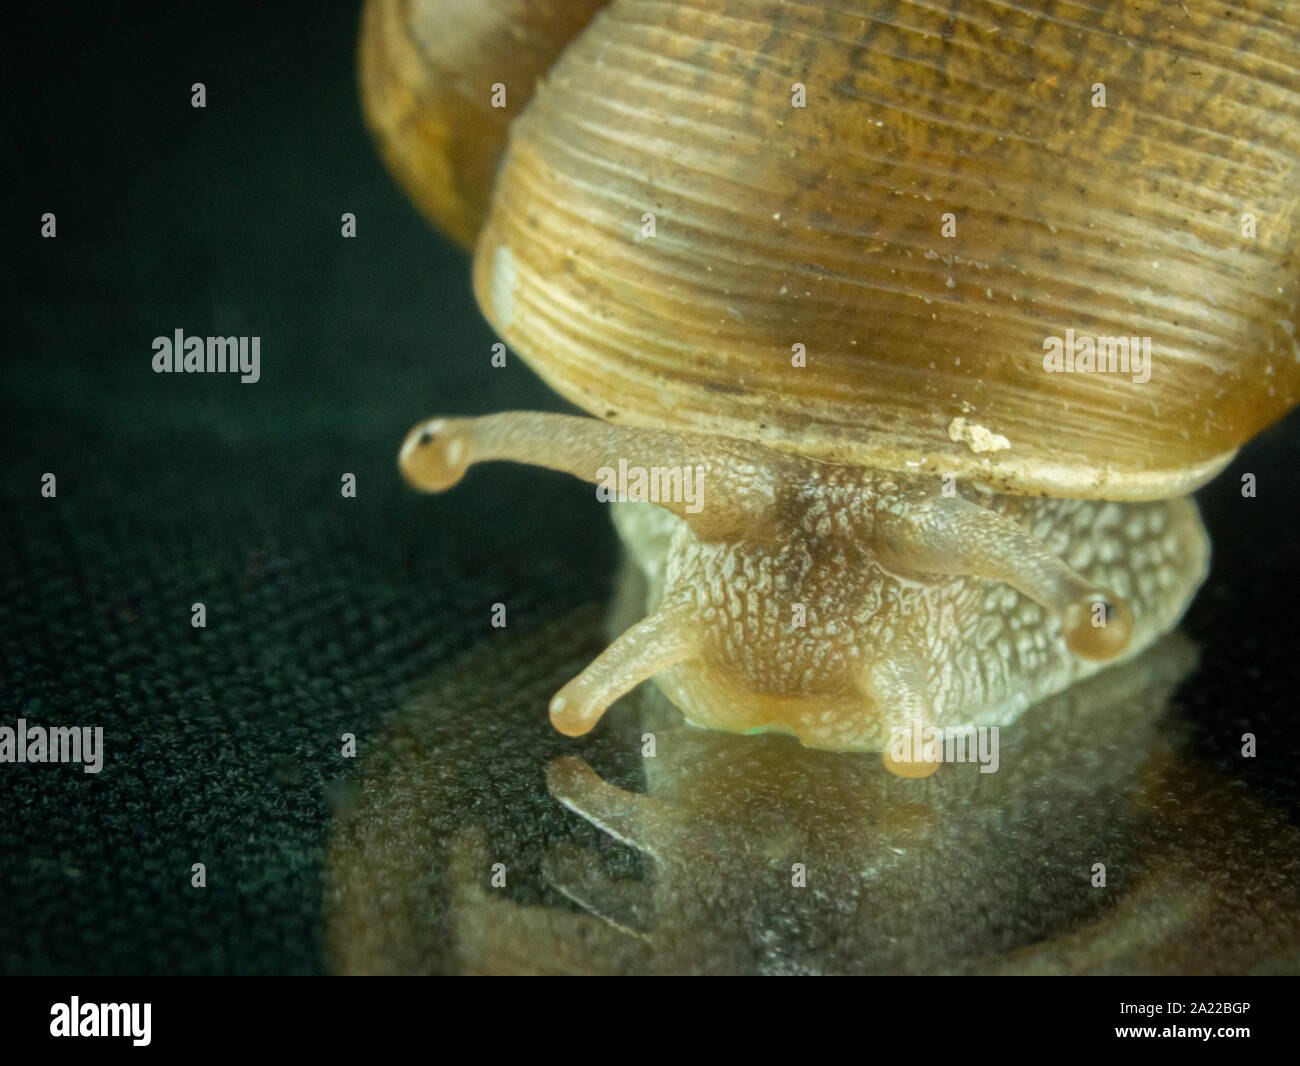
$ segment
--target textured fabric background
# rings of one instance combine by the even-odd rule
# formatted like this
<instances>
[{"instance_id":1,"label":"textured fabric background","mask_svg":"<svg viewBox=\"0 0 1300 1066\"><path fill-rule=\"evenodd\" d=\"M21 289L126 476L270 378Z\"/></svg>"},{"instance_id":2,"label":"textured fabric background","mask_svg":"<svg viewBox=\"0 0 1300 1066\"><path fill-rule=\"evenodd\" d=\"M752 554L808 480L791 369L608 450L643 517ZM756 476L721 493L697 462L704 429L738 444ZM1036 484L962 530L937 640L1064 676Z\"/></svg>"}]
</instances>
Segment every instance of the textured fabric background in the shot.
<instances>
[{"instance_id":1,"label":"textured fabric background","mask_svg":"<svg viewBox=\"0 0 1300 1066\"><path fill-rule=\"evenodd\" d=\"M5 293L0 544L0 722L103 725L108 761L97 777L68 766L0 766L0 971L8 973L145 972L323 972L322 877L333 806L357 771L338 752L340 734L354 731L364 747L410 684L489 634L489 605L503 601L518 639L609 591L616 555L612 529L588 488L556 474L494 465L439 499L418 497L399 482L393 461L405 430L424 414L565 408L515 357L503 371L489 366L491 335L472 302L466 258L427 229L384 171L361 124L355 84L356 4L246 5L228 3L169 4L167 14L134 18L102 8L30 7L15 31L19 64L6 75ZM1199 757L1295 825L1300 815L1294 720L1300 587L1296 530L1300 425L1293 419L1260 438L1202 498L1216 553L1213 576L1186 621L1203 663L1181 695ZM262 381L151 373L151 339L174 331L261 336ZM1238 735L1259 733L1261 758L1248 766L1236 757ZM1239 471L1258 473L1259 499L1239 498ZM38 238L41 212L58 214L58 239ZM190 865L207 863L209 889L189 889ZM207 603L207 630L190 628L190 603ZM208 108L190 108L192 82L207 83ZM358 238L340 238L342 212L357 214ZM40 497L40 476L57 474L58 499ZM357 475L358 498L340 497L342 473Z\"/></svg>"},{"instance_id":2,"label":"textured fabric background","mask_svg":"<svg viewBox=\"0 0 1300 1066\"><path fill-rule=\"evenodd\" d=\"M490 604L502 600L519 632L605 590L614 557L612 529L583 486L562 476L499 466L448 498L421 498L399 482L394 458L407 428L435 411L479 413L515 406L564 409L519 362L491 369L488 332L469 292L467 258L426 228L383 169L361 123L355 84L356 5L335 3L306 18L300 5L202 4L139 20L105 10L32 12L16 43L27 61L7 86L20 149L5 152L19 182L6 199L7 342L3 403L2 723L103 724L109 761L98 777L67 766L0 767L0 969L7 971L318 971L320 876L331 786L346 772L337 738L349 730L364 741L403 684L488 632ZM151 339L179 327L196 334L261 335L262 380L152 373ZM39 216L57 212L58 239L37 239ZM192 862L208 864L209 890L189 889ZM208 629L191 629L190 604L207 603ZM207 84L208 109L190 108L190 85ZM38 495L43 472L58 475L57 500ZM358 215L358 238L340 238L342 212ZM358 498L340 497L342 473L356 473Z\"/></svg>"}]
</instances>

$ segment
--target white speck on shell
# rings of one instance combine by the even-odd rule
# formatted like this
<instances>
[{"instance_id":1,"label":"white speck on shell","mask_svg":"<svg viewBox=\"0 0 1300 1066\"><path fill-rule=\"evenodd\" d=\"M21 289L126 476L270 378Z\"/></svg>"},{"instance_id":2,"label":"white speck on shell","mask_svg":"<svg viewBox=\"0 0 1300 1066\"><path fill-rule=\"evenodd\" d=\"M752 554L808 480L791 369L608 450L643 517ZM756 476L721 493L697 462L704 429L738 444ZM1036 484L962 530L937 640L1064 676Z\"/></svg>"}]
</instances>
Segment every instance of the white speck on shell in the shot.
<instances>
[{"instance_id":1,"label":"white speck on shell","mask_svg":"<svg viewBox=\"0 0 1300 1066\"><path fill-rule=\"evenodd\" d=\"M967 444L975 453L994 452L1009 449L1011 445L1010 441L1004 436L994 433L985 427L959 416L952 419L948 427L948 436L954 442Z\"/></svg>"}]
</instances>

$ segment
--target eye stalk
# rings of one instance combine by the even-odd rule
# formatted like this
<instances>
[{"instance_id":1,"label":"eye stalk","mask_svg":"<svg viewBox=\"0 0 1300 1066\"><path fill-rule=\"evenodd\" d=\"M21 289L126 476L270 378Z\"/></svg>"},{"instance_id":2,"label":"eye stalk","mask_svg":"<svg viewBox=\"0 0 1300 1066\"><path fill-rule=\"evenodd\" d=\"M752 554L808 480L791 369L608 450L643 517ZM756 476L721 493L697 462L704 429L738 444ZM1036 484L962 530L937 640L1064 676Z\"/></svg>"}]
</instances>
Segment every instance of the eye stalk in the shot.
<instances>
[{"instance_id":1,"label":"eye stalk","mask_svg":"<svg viewBox=\"0 0 1300 1066\"><path fill-rule=\"evenodd\" d=\"M687 521L701 537L770 537L775 519L775 495L780 484L798 476L799 464L758 445L707 434L613 425L596 419L531 412L505 412L474 418L430 418L416 425L405 438L397 463L406 482L421 492L440 493L459 483L469 465L491 461L511 461L561 471L597 485L602 482L601 470L623 458L633 465L699 467L704 471L712 491L697 511L681 500L663 499L659 505Z\"/></svg>"},{"instance_id":2,"label":"eye stalk","mask_svg":"<svg viewBox=\"0 0 1300 1066\"><path fill-rule=\"evenodd\" d=\"M877 524L876 549L897 571L906 574L968 575L1004 582L1058 616L1068 649L1081 658L1096 661L1112 660L1128 647L1133 633L1133 614L1123 599L1114 593L1091 584L1011 519L959 497L923 497L894 513L881 514Z\"/></svg>"}]
</instances>

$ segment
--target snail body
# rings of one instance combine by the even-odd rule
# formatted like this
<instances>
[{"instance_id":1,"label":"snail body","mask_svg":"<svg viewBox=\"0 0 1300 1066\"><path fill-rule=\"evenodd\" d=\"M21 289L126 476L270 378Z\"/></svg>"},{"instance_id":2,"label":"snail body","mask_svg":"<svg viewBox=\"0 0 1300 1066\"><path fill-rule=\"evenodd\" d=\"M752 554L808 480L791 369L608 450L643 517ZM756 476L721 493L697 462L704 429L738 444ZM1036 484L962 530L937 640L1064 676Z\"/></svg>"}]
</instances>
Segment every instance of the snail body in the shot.
<instances>
[{"instance_id":1,"label":"snail body","mask_svg":"<svg viewBox=\"0 0 1300 1066\"><path fill-rule=\"evenodd\" d=\"M570 416L512 412L473 419L434 419L414 427L402 449L400 467L410 483L429 492L449 489L476 462L505 459L544 465L596 482L602 464L622 455L635 465L695 463L704 503L694 514L686 501L617 502L616 525L633 558L648 578L655 607L551 700L551 722L568 735L586 734L618 697L651 676L694 724L731 732L785 731L813 748L888 751L891 740L913 731L1009 723L1028 706L1113 660L1131 657L1176 624L1206 573L1209 542L1190 498L1126 502L1010 496L962 486L950 496L928 479L809 459L726 438L619 426Z\"/></svg>"},{"instance_id":2,"label":"snail body","mask_svg":"<svg viewBox=\"0 0 1300 1066\"><path fill-rule=\"evenodd\" d=\"M1045 592L1013 577L1008 582L925 572L870 545L894 507L910 511L919 497L892 477L847 470L822 477L846 479L841 490L824 484L811 491L798 523L802 536L789 536L776 552L750 542L701 541L686 524L660 509L627 502L615 506L615 525L648 579L655 610L681 613L680 627L694 634L701 652L657 675L657 682L693 724L727 732L790 732L810 747L834 750L888 750L897 739L914 740L913 729L964 729L1008 724L1031 705L1098 671L1107 661L1127 661L1175 625L1207 572L1208 542L1193 503L1185 497L1139 504L970 494L971 504L1011 520L1042 545L1061 545L1084 582L1082 603L1090 590L1110 590L1126 614L1103 625L1044 606Z\"/></svg>"},{"instance_id":3,"label":"snail body","mask_svg":"<svg viewBox=\"0 0 1300 1066\"><path fill-rule=\"evenodd\" d=\"M695 723L735 731L778 729L832 750L883 750L900 723L998 724L1099 666L1134 654L1177 623L1205 574L1209 549L1189 493L1222 469L1241 444L1300 400L1296 273L1290 252L1300 200L1300 33L1286 4L1258 0L1233 12L1193 2L1172 10L1100 2L1085 21L1071 5L1045 2L1034 12L972 1L956 13L920 5L749 0L611 0L562 50L513 124L475 245L474 292L493 327L551 386L597 419L510 413L473 420L431 419L412 429L399 458L408 481L431 492L450 488L473 462L502 458L560 469L600 485L614 468L638 469L671 488L701 474L700 498L621 504L617 528L658 591L657 607L555 697L551 718L563 732L584 733L616 697L652 675Z\"/></svg>"}]
</instances>

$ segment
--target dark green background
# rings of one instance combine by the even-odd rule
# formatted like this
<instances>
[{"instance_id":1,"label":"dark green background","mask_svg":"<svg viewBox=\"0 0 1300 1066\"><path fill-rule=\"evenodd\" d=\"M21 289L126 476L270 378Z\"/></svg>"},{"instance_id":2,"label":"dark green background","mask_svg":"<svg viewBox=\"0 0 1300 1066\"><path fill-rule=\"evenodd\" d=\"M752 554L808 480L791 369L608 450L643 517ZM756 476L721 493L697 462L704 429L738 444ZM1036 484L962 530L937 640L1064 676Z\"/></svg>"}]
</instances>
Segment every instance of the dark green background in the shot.
<instances>
[{"instance_id":1,"label":"dark green background","mask_svg":"<svg viewBox=\"0 0 1300 1066\"><path fill-rule=\"evenodd\" d=\"M5 152L18 180L5 200L7 289L3 435L3 600L0 723L103 724L109 759L98 777L59 766L0 766L0 971L320 971L320 874L331 799L348 770L337 737L350 730L364 743L403 686L489 631L490 604L504 601L519 633L607 590L615 546L606 515L580 483L548 472L501 466L475 473L463 490L437 500L414 494L397 479L395 454L408 427L426 414L565 407L519 362L490 367L491 334L472 300L467 257L428 230L386 173L361 122L355 78L356 6L208 4L149 18L54 6L29 11L16 39L25 64L5 85L20 150ZM180 327L191 333L261 335L262 380L152 373L152 339ZM208 864L209 890L189 889L192 862ZM42 212L57 213L58 239L38 238ZM207 603L208 629L190 628L192 602ZM43 472L58 475L57 500L38 495ZM208 86L207 110L190 108L192 82ZM357 239L340 237L342 212L358 215ZM340 497L342 473L356 473L358 498Z\"/></svg>"},{"instance_id":2,"label":"dark green background","mask_svg":"<svg viewBox=\"0 0 1300 1066\"><path fill-rule=\"evenodd\" d=\"M400 484L393 461L406 428L428 413L565 408L515 357L504 371L489 366L491 335L473 303L466 258L426 227L385 172L362 125L355 82L356 5L184 4L165 14L127 15L90 6L30 5L13 31L16 62L6 73L5 321L0 722L104 725L108 763L97 777L66 766L0 766L0 971L11 973L145 972L323 972L321 876L332 805L356 770L337 756L340 733L370 738L410 684L489 632L489 605L503 600L519 636L608 591L615 558L614 535L587 487L548 472L494 465L443 498L421 498ZM1297 424L1295 418L1258 439L1202 497L1216 552L1214 574L1186 621L1204 656L1183 697L1206 760L1297 820L1293 711L1297 681ZM152 339L180 327L193 333L262 337L262 381L151 373ZM1244 770L1226 740L1248 729L1261 735L1261 758ZM1259 499L1239 498L1239 471L1258 473ZM188 888L192 862L208 864L208 891ZM58 239L39 239L42 212L57 212ZM207 603L208 629L190 628L190 603ZM359 498L340 497L341 473L357 474ZM192 82L207 84L207 110L190 108ZM358 238L340 238L342 212L357 214ZM40 476L57 474L58 499L40 497Z\"/></svg>"}]
</instances>

